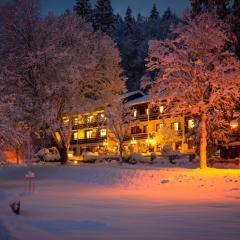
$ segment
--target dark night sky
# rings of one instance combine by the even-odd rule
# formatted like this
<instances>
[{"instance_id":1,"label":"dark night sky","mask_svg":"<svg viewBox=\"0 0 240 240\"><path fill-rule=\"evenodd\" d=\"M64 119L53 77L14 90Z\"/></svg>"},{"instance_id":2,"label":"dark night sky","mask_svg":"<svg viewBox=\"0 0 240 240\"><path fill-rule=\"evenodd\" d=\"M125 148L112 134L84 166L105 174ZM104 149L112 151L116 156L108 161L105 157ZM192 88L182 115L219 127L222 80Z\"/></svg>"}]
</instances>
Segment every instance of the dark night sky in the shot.
<instances>
[{"instance_id":1,"label":"dark night sky","mask_svg":"<svg viewBox=\"0 0 240 240\"><path fill-rule=\"evenodd\" d=\"M166 9L169 7L176 13L181 16L181 12L189 5L189 0L112 0L112 5L114 9L115 13L119 12L122 16L125 12L128 5L132 8L133 12L135 15L139 12L144 16L148 16L151 8L154 2L157 4L159 12L161 13ZM47 14L48 11L52 11L56 14L60 14L60 13L64 12L65 9L72 9L72 8L74 4L75 0L42 0L42 5L44 14ZM96 0L92 0L93 5L95 4ZM0 3L7 1L5 0L0 0Z\"/></svg>"}]
</instances>

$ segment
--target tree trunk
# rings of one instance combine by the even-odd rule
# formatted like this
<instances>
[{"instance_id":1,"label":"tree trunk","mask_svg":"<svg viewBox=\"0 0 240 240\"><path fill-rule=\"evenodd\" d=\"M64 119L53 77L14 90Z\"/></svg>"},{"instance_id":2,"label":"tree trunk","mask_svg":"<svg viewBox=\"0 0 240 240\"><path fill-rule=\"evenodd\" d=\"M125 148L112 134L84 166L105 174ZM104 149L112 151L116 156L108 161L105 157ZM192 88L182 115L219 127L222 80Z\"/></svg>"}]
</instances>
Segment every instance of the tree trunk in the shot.
<instances>
[{"instance_id":1,"label":"tree trunk","mask_svg":"<svg viewBox=\"0 0 240 240\"><path fill-rule=\"evenodd\" d=\"M65 143L64 138L61 134L61 131L58 131L58 133L60 137L59 140L56 136L55 132L52 133L53 141L54 139L55 143L60 155L60 160L62 164L66 164L68 160L68 146L66 142Z\"/></svg>"},{"instance_id":2,"label":"tree trunk","mask_svg":"<svg viewBox=\"0 0 240 240\"><path fill-rule=\"evenodd\" d=\"M60 160L62 164L66 164L68 160L68 154L67 147L63 144L62 143L62 147L58 147L59 152L60 156Z\"/></svg>"},{"instance_id":3,"label":"tree trunk","mask_svg":"<svg viewBox=\"0 0 240 240\"><path fill-rule=\"evenodd\" d=\"M16 162L18 166L20 162L19 159L19 147L16 147Z\"/></svg>"},{"instance_id":4,"label":"tree trunk","mask_svg":"<svg viewBox=\"0 0 240 240\"><path fill-rule=\"evenodd\" d=\"M200 168L203 169L207 168L207 133L206 122L207 118L206 113L203 113L201 117L201 131L200 148Z\"/></svg>"},{"instance_id":5,"label":"tree trunk","mask_svg":"<svg viewBox=\"0 0 240 240\"><path fill-rule=\"evenodd\" d=\"M122 143L119 143L119 147L120 161L120 165L122 165L123 161L123 148Z\"/></svg>"}]
</instances>

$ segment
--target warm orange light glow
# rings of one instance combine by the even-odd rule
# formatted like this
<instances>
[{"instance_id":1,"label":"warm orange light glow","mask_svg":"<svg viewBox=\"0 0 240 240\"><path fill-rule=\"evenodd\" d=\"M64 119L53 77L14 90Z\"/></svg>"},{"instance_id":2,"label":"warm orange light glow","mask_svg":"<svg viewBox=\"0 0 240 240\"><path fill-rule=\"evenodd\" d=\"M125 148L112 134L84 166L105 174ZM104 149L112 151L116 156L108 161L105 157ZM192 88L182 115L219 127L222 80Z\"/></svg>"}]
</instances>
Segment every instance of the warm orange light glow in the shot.
<instances>
[{"instance_id":1,"label":"warm orange light glow","mask_svg":"<svg viewBox=\"0 0 240 240\"><path fill-rule=\"evenodd\" d=\"M191 120L188 120L188 128L191 129L195 127L195 124L193 119L189 119Z\"/></svg>"},{"instance_id":2,"label":"warm orange light glow","mask_svg":"<svg viewBox=\"0 0 240 240\"><path fill-rule=\"evenodd\" d=\"M108 146L108 143L106 139L103 143L103 146Z\"/></svg>"},{"instance_id":3,"label":"warm orange light glow","mask_svg":"<svg viewBox=\"0 0 240 240\"><path fill-rule=\"evenodd\" d=\"M93 122L94 116L92 115L88 117L87 120L89 123Z\"/></svg>"},{"instance_id":4,"label":"warm orange light glow","mask_svg":"<svg viewBox=\"0 0 240 240\"><path fill-rule=\"evenodd\" d=\"M62 141L61 140L61 137L58 131L57 133L56 131L55 136L58 142Z\"/></svg>"},{"instance_id":5,"label":"warm orange light glow","mask_svg":"<svg viewBox=\"0 0 240 240\"><path fill-rule=\"evenodd\" d=\"M177 131L179 130L179 123L177 122L176 121L173 125L174 130Z\"/></svg>"},{"instance_id":6,"label":"warm orange light glow","mask_svg":"<svg viewBox=\"0 0 240 240\"><path fill-rule=\"evenodd\" d=\"M134 112L134 116L136 119L137 115L137 110L135 108Z\"/></svg>"},{"instance_id":7,"label":"warm orange light glow","mask_svg":"<svg viewBox=\"0 0 240 240\"><path fill-rule=\"evenodd\" d=\"M100 137L106 137L107 135L107 129L101 129L100 132Z\"/></svg>"},{"instance_id":8,"label":"warm orange light glow","mask_svg":"<svg viewBox=\"0 0 240 240\"><path fill-rule=\"evenodd\" d=\"M73 134L74 140L77 140L78 138L78 132L74 132Z\"/></svg>"},{"instance_id":9,"label":"warm orange light glow","mask_svg":"<svg viewBox=\"0 0 240 240\"><path fill-rule=\"evenodd\" d=\"M155 140L151 138L147 138L146 141L147 144L156 145L156 141Z\"/></svg>"},{"instance_id":10,"label":"warm orange light glow","mask_svg":"<svg viewBox=\"0 0 240 240\"><path fill-rule=\"evenodd\" d=\"M161 114L162 113L164 112L164 106L160 106L159 110Z\"/></svg>"},{"instance_id":11,"label":"warm orange light glow","mask_svg":"<svg viewBox=\"0 0 240 240\"><path fill-rule=\"evenodd\" d=\"M238 127L238 121L236 120L232 120L230 123L231 128L234 129Z\"/></svg>"},{"instance_id":12,"label":"warm orange light glow","mask_svg":"<svg viewBox=\"0 0 240 240\"><path fill-rule=\"evenodd\" d=\"M134 136L130 142L130 144L134 145L137 144L137 140L134 139Z\"/></svg>"},{"instance_id":13,"label":"warm orange light glow","mask_svg":"<svg viewBox=\"0 0 240 240\"><path fill-rule=\"evenodd\" d=\"M73 151L69 151L68 153L68 157L71 158L73 157Z\"/></svg>"}]
</instances>

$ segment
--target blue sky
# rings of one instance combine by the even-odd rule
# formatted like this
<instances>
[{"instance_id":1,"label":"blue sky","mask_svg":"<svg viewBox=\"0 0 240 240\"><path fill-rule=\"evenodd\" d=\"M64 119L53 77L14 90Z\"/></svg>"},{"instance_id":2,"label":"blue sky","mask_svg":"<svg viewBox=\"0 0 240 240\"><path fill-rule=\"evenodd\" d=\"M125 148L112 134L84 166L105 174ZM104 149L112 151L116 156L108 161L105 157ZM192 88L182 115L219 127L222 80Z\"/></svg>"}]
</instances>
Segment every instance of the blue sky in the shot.
<instances>
[{"instance_id":1,"label":"blue sky","mask_svg":"<svg viewBox=\"0 0 240 240\"><path fill-rule=\"evenodd\" d=\"M115 13L120 13L122 16L125 13L127 6L131 6L132 9L135 16L139 12L144 16L148 16L153 3L156 3L158 7L160 13L161 13L166 9L169 7L176 13L181 16L182 11L189 5L189 0L112 0L112 5L114 9ZM42 0L42 6L44 14L47 14L48 11L52 11L56 14L58 14L63 13L65 9L72 9L75 2L75 0ZM96 0L92 0L93 6L96 2ZM7 1L5 0L0 0L0 3L5 2Z\"/></svg>"}]
</instances>

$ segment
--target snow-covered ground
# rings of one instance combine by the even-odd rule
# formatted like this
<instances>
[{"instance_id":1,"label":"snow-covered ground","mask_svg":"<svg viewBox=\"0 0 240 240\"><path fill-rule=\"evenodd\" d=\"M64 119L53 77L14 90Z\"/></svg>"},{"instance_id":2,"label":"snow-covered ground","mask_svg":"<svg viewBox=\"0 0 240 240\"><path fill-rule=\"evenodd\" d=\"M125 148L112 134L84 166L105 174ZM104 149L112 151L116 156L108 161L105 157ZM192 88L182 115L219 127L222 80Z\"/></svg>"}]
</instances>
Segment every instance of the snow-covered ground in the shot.
<instances>
[{"instance_id":1,"label":"snow-covered ground","mask_svg":"<svg viewBox=\"0 0 240 240\"><path fill-rule=\"evenodd\" d=\"M29 168L12 166L0 168L0 240L77 240L81 239L106 240L131 239L142 240L236 240L240 240L240 170L207 170L176 168L171 168L141 165L132 166L128 165L118 166L117 164L109 165L101 164L97 165L67 166L35 166L30 169L36 173L36 193L26 194L26 183L23 178ZM20 199L22 204L22 211L20 216L14 215L7 204L14 199Z\"/></svg>"}]
</instances>

